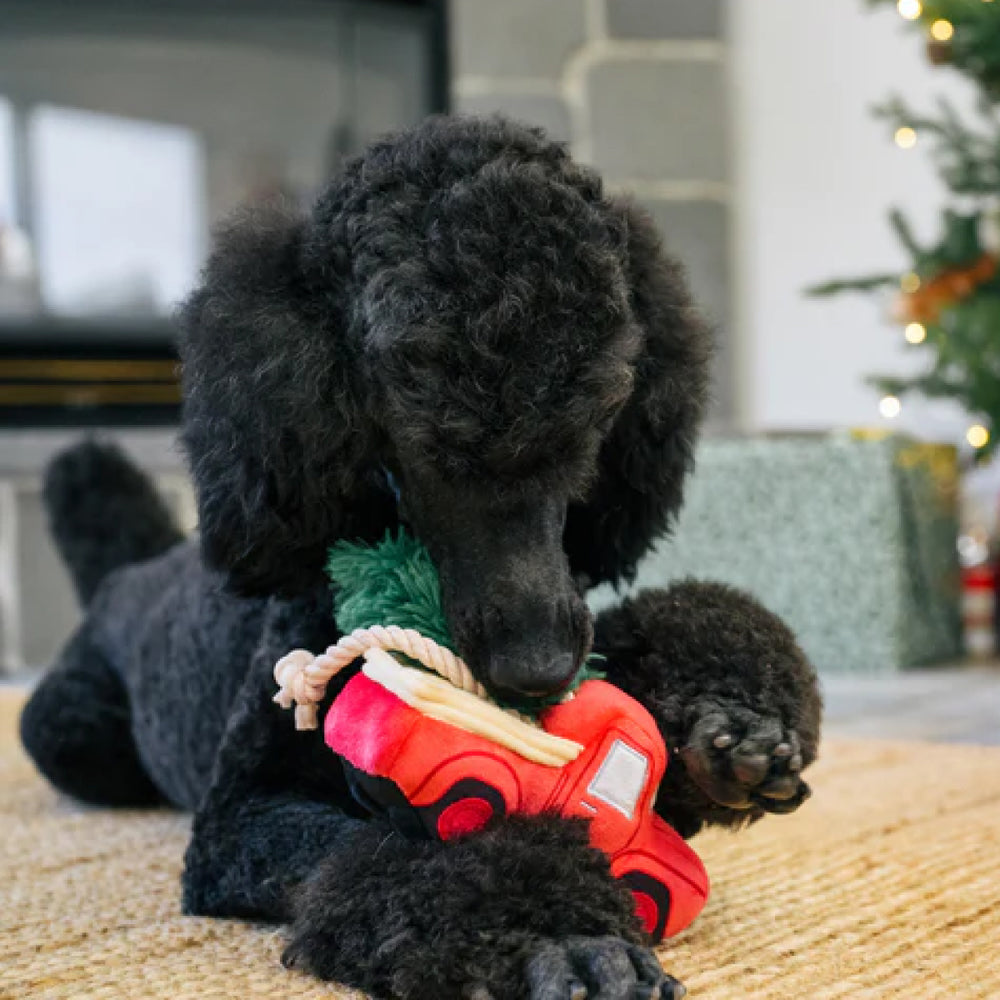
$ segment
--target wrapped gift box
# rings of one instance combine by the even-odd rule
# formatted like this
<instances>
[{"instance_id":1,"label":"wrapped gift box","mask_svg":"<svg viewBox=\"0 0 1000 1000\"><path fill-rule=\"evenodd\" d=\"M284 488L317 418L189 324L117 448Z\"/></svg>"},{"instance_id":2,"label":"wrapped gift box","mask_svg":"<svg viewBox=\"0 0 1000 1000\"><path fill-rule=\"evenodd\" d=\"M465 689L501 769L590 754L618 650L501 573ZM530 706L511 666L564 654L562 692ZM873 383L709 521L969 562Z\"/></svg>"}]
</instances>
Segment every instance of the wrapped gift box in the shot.
<instances>
[{"instance_id":1,"label":"wrapped gift box","mask_svg":"<svg viewBox=\"0 0 1000 1000\"><path fill-rule=\"evenodd\" d=\"M902 437L873 438L846 435L704 441L676 530L641 566L637 586L661 586L684 576L717 579L748 590L787 620L820 671L884 672L961 656L960 577L956 550L958 471L953 447L921 443Z\"/></svg>"}]
</instances>

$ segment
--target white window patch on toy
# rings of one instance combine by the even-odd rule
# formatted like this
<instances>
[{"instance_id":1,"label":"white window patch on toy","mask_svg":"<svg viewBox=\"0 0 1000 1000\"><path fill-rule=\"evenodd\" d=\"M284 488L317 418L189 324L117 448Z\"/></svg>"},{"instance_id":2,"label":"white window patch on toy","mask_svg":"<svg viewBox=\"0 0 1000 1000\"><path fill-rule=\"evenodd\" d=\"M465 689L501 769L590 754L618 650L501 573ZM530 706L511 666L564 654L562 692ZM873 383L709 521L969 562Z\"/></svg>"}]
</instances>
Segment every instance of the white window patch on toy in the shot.
<instances>
[{"instance_id":1,"label":"white window patch on toy","mask_svg":"<svg viewBox=\"0 0 1000 1000\"><path fill-rule=\"evenodd\" d=\"M588 794L620 811L629 819L633 817L639 797L645 787L649 766L648 758L621 740L616 739L587 790Z\"/></svg>"}]
</instances>

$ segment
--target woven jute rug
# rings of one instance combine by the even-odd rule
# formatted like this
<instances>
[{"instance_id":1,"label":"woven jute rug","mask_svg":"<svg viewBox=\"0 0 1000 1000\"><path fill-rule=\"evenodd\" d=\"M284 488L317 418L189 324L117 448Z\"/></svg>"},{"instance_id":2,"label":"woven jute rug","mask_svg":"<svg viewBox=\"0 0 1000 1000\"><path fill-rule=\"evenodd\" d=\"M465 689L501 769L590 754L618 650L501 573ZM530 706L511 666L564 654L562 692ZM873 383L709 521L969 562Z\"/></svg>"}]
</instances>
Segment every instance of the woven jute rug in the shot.
<instances>
[{"instance_id":1,"label":"woven jute rug","mask_svg":"<svg viewBox=\"0 0 1000 1000\"><path fill-rule=\"evenodd\" d=\"M772 818L739 835L712 833L695 839L714 881L712 900L696 926L661 950L663 964L689 986L691 1000L917 998L1000 999L1000 749L915 744L829 743L810 774L816 794L796 816ZM16 745L15 726L19 697L0 691L0 996L6 1000L120 1000L249 1000L253 998L346 998L359 996L280 968L281 930L234 921L185 918L179 914L178 880L189 821L175 813L86 811L56 796L34 773Z\"/></svg>"}]
</instances>

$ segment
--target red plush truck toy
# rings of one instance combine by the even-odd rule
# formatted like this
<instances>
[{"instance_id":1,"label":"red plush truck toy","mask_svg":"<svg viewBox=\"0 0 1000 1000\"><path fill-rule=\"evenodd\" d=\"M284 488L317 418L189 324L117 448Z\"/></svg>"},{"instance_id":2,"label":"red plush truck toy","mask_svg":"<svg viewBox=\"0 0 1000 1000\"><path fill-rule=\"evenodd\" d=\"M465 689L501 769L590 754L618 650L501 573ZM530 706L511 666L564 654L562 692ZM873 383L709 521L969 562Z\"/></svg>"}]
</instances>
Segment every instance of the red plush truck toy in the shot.
<instances>
[{"instance_id":1,"label":"red plush truck toy","mask_svg":"<svg viewBox=\"0 0 1000 1000\"><path fill-rule=\"evenodd\" d=\"M355 794L377 808L392 799L407 806L424 834L444 840L474 832L498 815L552 813L589 819L590 842L609 856L612 873L626 883L634 895L638 917L656 942L688 927L706 904L709 880L699 857L665 821L653 812L653 804L668 761L666 748L652 717L640 704L610 683L586 680L569 700L543 710L536 726L485 701L481 691L467 674L457 687L455 672L429 663L449 680L402 665L385 650L405 646L403 629L356 631L318 658L299 650L280 661L275 674L283 688L276 700L287 707L298 700L301 727L314 727L313 707L321 698L327 680L347 662L363 654L363 670L348 682L327 713L324 730L326 743L356 770L352 784ZM427 640L413 632L404 653L425 661Z\"/></svg>"}]
</instances>

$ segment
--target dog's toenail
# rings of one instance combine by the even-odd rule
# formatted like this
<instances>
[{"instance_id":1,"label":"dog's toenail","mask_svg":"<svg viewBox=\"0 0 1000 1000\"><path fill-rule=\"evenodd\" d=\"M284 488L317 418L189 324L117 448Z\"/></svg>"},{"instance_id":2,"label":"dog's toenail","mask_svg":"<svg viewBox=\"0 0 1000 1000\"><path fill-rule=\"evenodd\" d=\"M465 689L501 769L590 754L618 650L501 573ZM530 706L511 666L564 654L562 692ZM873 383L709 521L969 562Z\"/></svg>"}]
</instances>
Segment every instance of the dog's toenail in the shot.
<instances>
[{"instance_id":1,"label":"dog's toenail","mask_svg":"<svg viewBox=\"0 0 1000 1000\"><path fill-rule=\"evenodd\" d=\"M774 757L791 757L793 753L793 749L790 743L785 742L779 744L774 750Z\"/></svg>"},{"instance_id":2,"label":"dog's toenail","mask_svg":"<svg viewBox=\"0 0 1000 1000\"><path fill-rule=\"evenodd\" d=\"M768 799L780 801L786 801L795 797L798 792L798 780L791 777L786 777L772 782L760 789L760 794L764 797Z\"/></svg>"},{"instance_id":3,"label":"dog's toenail","mask_svg":"<svg viewBox=\"0 0 1000 1000\"><path fill-rule=\"evenodd\" d=\"M585 984L578 980L573 980L570 985L570 1000L585 1000L588 992Z\"/></svg>"},{"instance_id":4,"label":"dog's toenail","mask_svg":"<svg viewBox=\"0 0 1000 1000\"><path fill-rule=\"evenodd\" d=\"M713 745L718 749L727 749L733 745L734 738L731 734L723 733L716 736L713 741Z\"/></svg>"},{"instance_id":5,"label":"dog's toenail","mask_svg":"<svg viewBox=\"0 0 1000 1000\"><path fill-rule=\"evenodd\" d=\"M733 771L737 779L742 783L748 785L755 785L760 783L766 775L770 766L770 757L765 754L751 754L744 756L737 754L733 761Z\"/></svg>"},{"instance_id":6,"label":"dog's toenail","mask_svg":"<svg viewBox=\"0 0 1000 1000\"><path fill-rule=\"evenodd\" d=\"M796 754L788 761L788 770L792 772L800 772L803 768L803 760L801 754Z\"/></svg>"}]
</instances>

